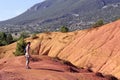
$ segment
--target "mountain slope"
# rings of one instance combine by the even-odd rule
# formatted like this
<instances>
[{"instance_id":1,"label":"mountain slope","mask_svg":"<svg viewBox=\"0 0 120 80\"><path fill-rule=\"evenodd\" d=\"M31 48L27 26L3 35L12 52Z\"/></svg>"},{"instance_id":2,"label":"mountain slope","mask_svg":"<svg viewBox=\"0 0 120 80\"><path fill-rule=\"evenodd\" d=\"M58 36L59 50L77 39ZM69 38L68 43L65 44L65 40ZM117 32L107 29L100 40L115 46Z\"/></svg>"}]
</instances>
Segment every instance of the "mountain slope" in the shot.
<instances>
[{"instance_id":1,"label":"mountain slope","mask_svg":"<svg viewBox=\"0 0 120 80\"><path fill-rule=\"evenodd\" d=\"M57 32L49 33L44 33L36 35L39 37L37 39L33 39L29 38L25 40L28 41L32 42L31 47L31 51L33 54L42 55L47 55L53 57L58 57L61 59L69 61L75 65L79 67L87 68L91 68L94 72L101 72L105 74L111 74L119 78L120 78L120 59L119 61L120 55L120 39L120 34L119 36L120 30L120 20L111 23L98 28L92 29L83 30L74 32L64 33ZM0 57L3 58L14 57L13 53L16 47L16 43L6 46L0 47Z\"/></svg>"},{"instance_id":2,"label":"mountain slope","mask_svg":"<svg viewBox=\"0 0 120 80\"><path fill-rule=\"evenodd\" d=\"M83 67L86 68L90 67L93 71L97 72L101 72L105 74L111 74L119 78L120 78L120 60L119 62L120 54L120 39L119 41L120 37L119 35L120 31L120 20L111 23L98 28L85 30L77 32L67 33L63 35L64 34L59 34L53 38L53 35L51 34L48 36L46 36L51 38L51 39L43 37L43 40L41 44L41 47L37 47L37 44L35 49L38 49L40 55L41 54L46 54L52 57L58 57L65 60L72 62L75 65L79 67Z\"/></svg>"},{"instance_id":3,"label":"mountain slope","mask_svg":"<svg viewBox=\"0 0 120 80\"><path fill-rule=\"evenodd\" d=\"M56 1L51 0L47 0L45 1L37 4L32 7L22 14L12 19L8 19L10 20L0 22L1 27L4 28L4 27L9 28L12 30L12 28L14 33L14 28L16 28L17 31L20 31L20 29L17 29L21 27L21 30L25 30L28 29L28 31L43 31L46 29L50 30L51 31L58 29L60 26L64 25L68 25L71 31L72 30L79 29L83 29L91 26L88 26L92 24L97 20L99 19L103 19L107 22L111 21L119 17L120 11L120 1L118 0L54 0Z\"/></svg>"}]
</instances>

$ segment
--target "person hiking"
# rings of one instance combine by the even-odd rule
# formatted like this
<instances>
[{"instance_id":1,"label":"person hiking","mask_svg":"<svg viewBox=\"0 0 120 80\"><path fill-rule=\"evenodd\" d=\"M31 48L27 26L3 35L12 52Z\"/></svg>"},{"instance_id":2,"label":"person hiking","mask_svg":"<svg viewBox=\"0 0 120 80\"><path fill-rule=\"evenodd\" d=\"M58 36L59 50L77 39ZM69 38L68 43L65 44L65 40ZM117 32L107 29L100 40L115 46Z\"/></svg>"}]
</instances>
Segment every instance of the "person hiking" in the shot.
<instances>
[{"instance_id":1,"label":"person hiking","mask_svg":"<svg viewBox=\"0 0 120 80\"><path fill-rule=\"evenodd\" d=\"M30 55L30 47L31 43L29 42L28 42L25 49L25 53L26 63L26 69L31 69L29 65L31 56Z\"/></svg>"}]
</instances>

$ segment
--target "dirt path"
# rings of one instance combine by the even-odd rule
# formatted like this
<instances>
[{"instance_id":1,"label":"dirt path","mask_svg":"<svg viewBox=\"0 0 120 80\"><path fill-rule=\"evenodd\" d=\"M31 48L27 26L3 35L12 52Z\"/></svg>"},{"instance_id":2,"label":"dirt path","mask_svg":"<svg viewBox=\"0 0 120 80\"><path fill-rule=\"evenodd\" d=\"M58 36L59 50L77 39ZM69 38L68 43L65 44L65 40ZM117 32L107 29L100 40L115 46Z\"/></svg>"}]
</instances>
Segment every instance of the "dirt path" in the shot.
<instances>
[{"instance_id":1,"label":"dirt path","mask_svg":"<svg viewBox=\"0 0 120 80\"><path fill-rule=\"evenodd\" d=\"M19 57L8 59L1 59L0 62L0 80L106 80L106 79L98 77L95 76L94 73L84 72L86 71L82 72L70 72L70 66L68 66L46 56L44 56L38 57L34 56L30 63L31 69L25 69L25 59L22 55L21 57Z\"/></svg>"}]
</instances>

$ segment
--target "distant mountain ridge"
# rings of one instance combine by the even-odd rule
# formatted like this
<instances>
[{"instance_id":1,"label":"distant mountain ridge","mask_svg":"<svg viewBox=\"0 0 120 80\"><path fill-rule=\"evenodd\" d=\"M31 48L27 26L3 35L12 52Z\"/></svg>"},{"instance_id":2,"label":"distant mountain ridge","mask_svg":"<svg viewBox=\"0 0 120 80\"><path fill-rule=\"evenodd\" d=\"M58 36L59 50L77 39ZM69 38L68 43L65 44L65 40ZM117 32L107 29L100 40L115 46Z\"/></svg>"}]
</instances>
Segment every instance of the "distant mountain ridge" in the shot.
<instances>
[{"instance_id":1,"label":"distant mountain ridge","mask_svg":"<svg viewBox=\"0 0 120 80\"><path fill-rule=\"evenodd\" d=\"M60 26L65 25L69 27L70 29L71 30L82 29L90 27L90 25L94 23L95 21L99 19L103 19L105 22L109 22L119 17L120 17L120 0L47 0L45 1L37 4L32 7L22 14L14 18L4 21L0 22L1 27L2 29L0 30L10 31L11 27L12 29L11 33L12 32L15 32L28 29L28 31L32 32L38 31L38 32L46 30L51 31L58 30ZM21 29L21 30L19 29L20 27ZM27 28L29 27L30 29Z\"/></svg>"}]
</instances>

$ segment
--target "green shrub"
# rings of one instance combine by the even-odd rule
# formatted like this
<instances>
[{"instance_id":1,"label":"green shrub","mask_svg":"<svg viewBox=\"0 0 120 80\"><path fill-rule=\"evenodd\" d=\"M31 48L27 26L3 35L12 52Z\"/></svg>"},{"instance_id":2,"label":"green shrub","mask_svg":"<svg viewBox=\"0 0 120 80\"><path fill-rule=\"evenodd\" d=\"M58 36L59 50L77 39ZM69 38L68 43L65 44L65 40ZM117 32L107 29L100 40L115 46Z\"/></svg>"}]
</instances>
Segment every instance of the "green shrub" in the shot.
<instances>
[{"instance_id":1,"label":"green shrub","mask_svg":"<svg viewBox=\"0 0 120 80\"><path fill-rule=\"evenodd\" d=\"M8 44L12 43L13 42L13 38L11 34L7 34L6 40Z\"/></svg>"},{"instance_id":2,"label":"green shrub","mask_svg":"<svg viewBox=\"0 0 120 80\"><path fill-rule=\"evenodd\" d=\"M103 25L104 25L104 21L103 20L99 20L94 24L93 25L94 28L99 27Z\"/></svg>"},{"instance_id":3,"label":"green shrub","mask_svg":"<svg viewBox=\"0 0 120 80\"><path fill-rule=\"evenodd\" d=\"M15 42L19 40L18 38L13 38L13 42Z\"/></svg>"},{"instance_id":4,"label":"green shrub","mask_svg":"<svg viewBox=\"0 0 120 80\"><path fill-rule=\"evenodd\" d=\"M0 40L6 40L7 35L3 32L0 32Z\"/></svg>"},{"instance_id":5,"label":"green shrub","mask_svg":"<svg viewBox=\"0 0 120 80\"><path fill-rule=\"evenodd\" d=\"M69 30L67 27L63 26L60 28L61 33L62 32L68 32Z\"/></svg>"},{"instance_id":6,"label":"green shrub","mask_svg":"<svg viewBox=\"0 0 120 80\"><path fill-rule=\"evenodd\" d=\"M13 38L11 34L7 34L3 32L0 32L0 46L4 46L9 44L13 42Z\"/></svg>"},{"instance_id":7,"label":"green shrub","mask_svg":"<svg viewBox=\"0 0 120 80\"><path fill-rule=\"evenodd\" d=\"M8 44L6 40L0 40L0 46L4 46Z\"/></svg>"},{"instance_id":8,"label":"green shrub","mask_svg":"<svg viewBox=\"0 0 120 80\"><path fill-rule=\"evenodd\" d=\"M25 46L26 48L26 43L22 37L17 43L16 50L14 53L15 56L20 56L26 54L24 52Z\"/></svg>"},{"instance_id":9,"label":"green shrub","mask_svg":"<svg viewBox=\"0 0 120 80\"><path fill-rule=\"evenodd\" d=\"M22 32L20 35L19 39L24 38L30 37L28 36L30 35L26 32Z\"/></svg>"}]
</instances>

